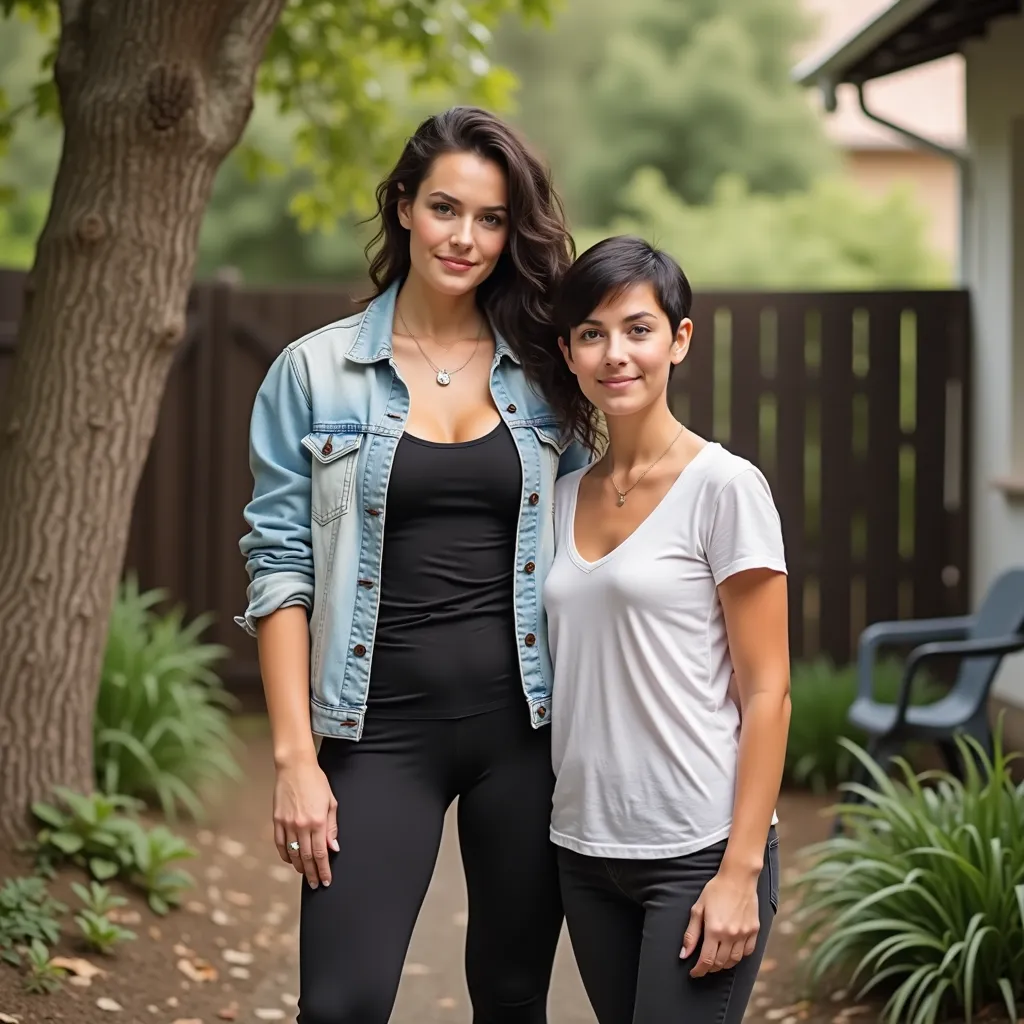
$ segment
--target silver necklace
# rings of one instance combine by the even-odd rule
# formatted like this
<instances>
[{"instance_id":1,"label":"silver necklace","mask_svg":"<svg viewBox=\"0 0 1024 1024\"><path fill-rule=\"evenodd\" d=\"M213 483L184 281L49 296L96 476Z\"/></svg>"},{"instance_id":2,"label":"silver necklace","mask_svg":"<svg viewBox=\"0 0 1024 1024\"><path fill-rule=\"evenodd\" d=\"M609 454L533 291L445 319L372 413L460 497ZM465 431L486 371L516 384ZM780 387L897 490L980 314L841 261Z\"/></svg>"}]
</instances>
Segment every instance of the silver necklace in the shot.
<instances>
[{"instance_id":1,"label":"silver necklace","mask_svg":"<svg viewBox=\"0 0 1024 1024\"><path fill-rule=\"evenodd\" d=\"M684 431L685 427L681 426L679 431L662 454L641 473L637 480L624 491L619 489L610 470L609 471L609 478L617 494L617 506L622 507L626 501L626 497L639 483L670 451Z\"/></svg>"},{"instance_id":2,"label":"silver necklace","mask_svg":"<svg viewBox=\"0 0 1024 1024\"><path fill-rule=\"evenodd\" d=\"M450 371L437 366L428 356L420 342L408 327L401 312L396 310L397 314L406 334L412 338L424 359L436 374L436 381L439 386L445 387L450 384L452 376L463 369L474 357L479 346L478 344L482 336L483 330L483 324L482 320L474 348L467 360L460 366Z\"/></svg>"}]
</instances>

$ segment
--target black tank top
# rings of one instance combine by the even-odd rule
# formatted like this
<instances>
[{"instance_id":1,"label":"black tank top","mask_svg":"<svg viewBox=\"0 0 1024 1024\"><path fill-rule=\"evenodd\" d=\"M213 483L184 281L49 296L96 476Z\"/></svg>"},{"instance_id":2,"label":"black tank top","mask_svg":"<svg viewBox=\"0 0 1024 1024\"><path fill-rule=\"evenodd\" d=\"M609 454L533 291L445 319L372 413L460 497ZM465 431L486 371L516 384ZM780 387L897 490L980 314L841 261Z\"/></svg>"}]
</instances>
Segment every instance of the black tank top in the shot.
<instances>
[{"instance_id":1,"label":"black tank top","mask_svg":"<svg viewBox=\"0 0 1024 1024\"><path fill-rule=\"evenodd\" d=\"M514 569L516 536L522 495L520 457L508 428L502 422L482 438L465 443L441 444L403 435L396 450L387 490L379 607L368 696L368 714L378 717L401 718L457 718L496 708L522 698L514 616Z\"/></svg>"}]
</instances>

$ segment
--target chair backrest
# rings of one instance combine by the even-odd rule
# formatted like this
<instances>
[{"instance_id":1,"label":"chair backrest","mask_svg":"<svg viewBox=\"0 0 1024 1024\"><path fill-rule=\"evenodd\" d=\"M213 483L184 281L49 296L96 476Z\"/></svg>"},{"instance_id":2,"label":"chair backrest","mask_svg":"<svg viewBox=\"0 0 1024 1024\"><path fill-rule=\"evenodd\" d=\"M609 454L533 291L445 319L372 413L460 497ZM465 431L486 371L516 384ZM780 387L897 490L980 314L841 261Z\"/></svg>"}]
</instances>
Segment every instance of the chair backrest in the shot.
<instances>
[{"instance_id":1,"label":"chair backrest","mask_svg":"<svg viewBox=\"0 0 1024 1024\"><path fill-rule=\"evenodd\" d=\"M1000 637L1024 631L1024 568L1016 568L1004 572L993 581L977 611L970 638L977 639ZM992 656L963 661L951 692L970 705L971 714L977 711L987 702L989 693L1003 656Z\"/></svg>"}]
</instances>

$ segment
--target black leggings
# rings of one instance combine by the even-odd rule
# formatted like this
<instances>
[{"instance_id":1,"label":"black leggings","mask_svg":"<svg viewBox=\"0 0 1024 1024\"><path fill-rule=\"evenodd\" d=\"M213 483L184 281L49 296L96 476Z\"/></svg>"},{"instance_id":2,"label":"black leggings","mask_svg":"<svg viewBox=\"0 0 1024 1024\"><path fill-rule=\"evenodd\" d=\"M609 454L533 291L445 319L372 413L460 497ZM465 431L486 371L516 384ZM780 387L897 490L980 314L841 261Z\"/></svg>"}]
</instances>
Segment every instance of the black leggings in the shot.
<instances>
[{"instance_id":1,"label":"black leggings","mask_svg":"<svg viewBox=\"0 0 1024 1024\"><path fill-rule=\"evenodd\" d=\"M562 919L556 854L548 839L553 782L549 729L532 730L526 708L518 700L514 706L457 720L407 721L368 718L361 741L324 740L318 757L337 799L340 852L331 855L332 885L314 890L302 881L299 1024L386 1024L392 1011L410 938L436 862L446 809L458 797L458 829L468 893L469 917L466 945L466 971L475 1024L545 1024L548 987Z\"/></svg>"},{"instance_id":2,"label":"black leggings","mask_svg":"<svg viewBox=\"0 0 1024 1024\"><path fill-rule=\"evenodd\" d=\"M561 848L559 853L563 898L571 941L584 986L600 1024L740 1024L754 986L778 902L779 864L777 838L772 828L757 889L760 927L755 951L732 968L693 979L689 973L699 958L703 936L688 959L679 958L692 907L706 884L718 872L726 841L684 857L648 860L623 860L584 856Z\"/></svg>"}]
</instances>

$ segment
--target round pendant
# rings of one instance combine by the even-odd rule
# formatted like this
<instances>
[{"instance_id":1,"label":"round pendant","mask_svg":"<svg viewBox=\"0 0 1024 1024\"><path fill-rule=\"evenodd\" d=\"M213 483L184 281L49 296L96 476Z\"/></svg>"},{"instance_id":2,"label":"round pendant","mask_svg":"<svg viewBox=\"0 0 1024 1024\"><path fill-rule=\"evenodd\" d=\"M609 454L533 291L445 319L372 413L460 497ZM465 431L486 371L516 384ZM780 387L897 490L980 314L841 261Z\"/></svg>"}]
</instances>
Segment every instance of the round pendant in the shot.
<instances>
[{"instance_id":1,"label":"round pendant","mask_svg":"<svg viewBox=\"0 0 1024 1024\"><path fill-rule=\"evenodd\" d=\"M626 495L620 492L617 499L617 506L621 508L624 504L626 499Z\"/></svg>"},{"instance_id":2,"label":"round pendant","mask_svg":"<svg viewBox=\"0 0 1024 1024\"><path fill-rule=\"evenodd\" d=\"M446 386L451 382L451 378L448 372L442 369L443 370L438 371L436 379L438 384L441 386Z\"/></svg>"}]
</instances>

